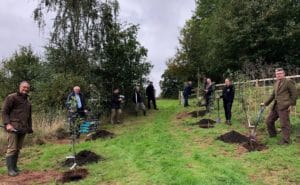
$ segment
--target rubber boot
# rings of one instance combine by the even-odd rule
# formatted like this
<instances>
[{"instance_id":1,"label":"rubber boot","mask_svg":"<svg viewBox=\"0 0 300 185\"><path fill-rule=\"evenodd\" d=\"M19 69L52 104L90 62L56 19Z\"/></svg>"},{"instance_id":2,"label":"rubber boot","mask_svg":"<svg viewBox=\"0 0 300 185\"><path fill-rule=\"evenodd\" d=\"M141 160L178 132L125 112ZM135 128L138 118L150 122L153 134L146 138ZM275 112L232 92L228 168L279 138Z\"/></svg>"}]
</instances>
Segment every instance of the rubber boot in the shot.
<instances>
[{"instance_id":1,"label":"rubber boot","mask_svg":"<svg viewBox=\"0 0 300 185\"><path fill-rule=\"evenodd\" d=\"M14 155L13 156L14 160L13 158L13 167L14 171L19 172L21 171L17 166L19 156L19 152L18 152Z\"/></svg>"},{"instance_id":2,"label":"rubber boot","mask_svg":"<svg viewBox=\"0 0 300 185\"><path fill-rule=\"evenodd\" d=\"M15 157L13 156L7 156L6 159L6 163L8 171L8 175L13 177L18 175L18 171L17 173L14 169L14 163Z\"/></svg>"},{"instance_id":3,"label":"rubber boot","mask_svg":"<svg viewBox=\"0 0 300 185\"><path fill-rule=\"evenodd\" d=\"M143 114L145 117L146 115L146 111L144 109Z\"/></svg>"}]
</instances>

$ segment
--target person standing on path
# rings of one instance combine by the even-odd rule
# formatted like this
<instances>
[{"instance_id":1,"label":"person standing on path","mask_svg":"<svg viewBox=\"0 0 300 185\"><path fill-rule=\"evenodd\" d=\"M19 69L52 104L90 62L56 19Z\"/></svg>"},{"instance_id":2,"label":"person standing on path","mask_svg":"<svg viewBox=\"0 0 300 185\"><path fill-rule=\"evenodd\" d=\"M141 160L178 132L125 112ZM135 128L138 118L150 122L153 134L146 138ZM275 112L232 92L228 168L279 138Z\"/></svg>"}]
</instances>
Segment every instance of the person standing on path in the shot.
<instances>
[{"instance_id":1,"label":"person standing on path","mask_svg":"<svg viewBox=\"0 0 300 185\"><path fill-rule=\"evenodd\" d=\"M68 117L70 124L70 129L71 133L76 133L76 137L79 138L80 138L80 126L81 122L78 122L79 118L83 118L82 119L86 118L86 115L88 111L86 107L85 97L84 96L81 92L81 90L79 86L75 86L74 88L73 86L73 90L68 96L66 102L66 107L68 111Z\"/></svg>"},{"instance_id":2,"label":"person standing on path","mask_svg":"<svg viewBox=\"0 0 300 185\"><path fill-rule=\"evenodd\" d=\"M192 92L192 83L190 80L189 82L185 82L184 91L183 90L184 103L184 107L188 107L189 106L188 99Z\"/></svg>"},{"instance_id":3,"label":"person standing on path","mask_svg":"<svg viewBox=\"0 0 300 185\"><path fill-rule=\"evenodd\" d=\"M143 111L143 115L146 116L146 108L144 104L142 94L140 90L140 87L137 85L134 91L133 97L133 101L135 104L135 108L136 116L138 115L138 111L141 110Z\"/></svg>"},{"instance_id":4,"label":"person standing on path","mask_svg":"<svg viewBox=\"0 0 300 185\"><path fill-rule=\"evenodd\" d=\"M118 124L121 123L120 118L122 113L121 104L123 101L124 97L119 94L120 92L119 88L115 88L113 91L113 93L111 101L111 124L115 124L115 119Z\"/></svg>"},{"instance_id":5,"label":"person standing on path","mask_svg":"<svg viewBox=\"0 0 300 185\"><path fill-rule=\"evenodd\" d=\"M232 84L231 80L228 78L226 78L225 81L225 87L223 89L221 97L223 100L224 111L225 113L226 121L225 123L229 125L231 125L231 117L232 115L231 110L234 99L235 94L235 90L233 85Z\"/></svg>"},{"instance_id":6,"label":"person standing on path","mask_svg":"<svg viewBox=\"0 0 300 185\"><path fill-rule=\"evenodd\" d=\"M206 106L205 104L206 108L206 111L209 112L210 112L210 109L212 105L213 88L213 86L212 82L210 78L207 78L206 82L206 86L204 91L204 95Z\"/></svg>"},{"instance_id":7,"label":"person standing on path","mask_svg":"<svg viewBox=\"0 0 300 185\"><path fill-rule=\"evenodd\" d=\"M278 143L280 145L287 145L291 143L290 137L291 133L291 126L289 116L293 108L296 104L297 97L297 93L295 84L292 80L285 78L285 71L281 68L277 68L275 71L276 78L276 82L272 93L268 100L264 103L261 104L264 106L268 106L274 101L270 112L266 122L268 131L270 137L277 137L277 132L275 126L275 122L279 117L281 126L282 138Z\"/></svg>"},{"instance_id":8,"label":"person standing on path","mask_svg":"<svg viewBox=\"0 0 300 185\"><path fill-rule=\"evenodd\" d=\"M149 82L149 84L146 89L146 93L148 102L148 109L151 109L151 104L150 104L152 100L152 102L153 106L155 110L158 110L156 105L155 90L153 84L153 82Z\"/></svg>"},{"instance_id":9,"label":"person standing on path","mask_svg":"<svg viewBox=\"0 0 300 185\"><path fill-rule=\"evenodd\" d=\"M8 136L8 144L6 154L6 164L8 171L8 176L17 176L19 172L17 165L18 160L20 152L22 148L24 140L26 134L30 134L33 133L32 126L32 111L31 104L28 98L28 94L30 90L30 85L28 81L24 81L20 83L18 92L9 95L5 98L2 109L2 119L4 123L4 126Z\"/></svg>"}]
</instances>

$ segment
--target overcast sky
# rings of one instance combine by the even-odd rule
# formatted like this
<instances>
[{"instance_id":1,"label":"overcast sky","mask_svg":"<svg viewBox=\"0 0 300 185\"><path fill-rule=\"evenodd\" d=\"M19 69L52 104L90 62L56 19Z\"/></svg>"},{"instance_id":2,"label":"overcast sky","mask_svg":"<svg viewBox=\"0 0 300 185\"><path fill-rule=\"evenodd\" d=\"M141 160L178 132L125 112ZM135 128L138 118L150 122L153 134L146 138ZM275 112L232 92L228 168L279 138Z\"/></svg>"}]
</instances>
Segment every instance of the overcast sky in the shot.
<instances>
[{"instance_id":1,"label":"overcast sky","mask_svg":"<svg viewBox=\"0 0 300 185\"><path fill-rule=\"evenodd\" d=\"M120 6L120 15L119 19L123 22L138 24L140 25L140 29L138 38L142 45L148 49L148 58L154 66L150 76L149 75L150 80L154 81L156 89L159 91L159 82L162 74L166 67L165 63L167 59L175 54L176 48L178 45L178 38L180 30L184 25L185 21L190 18L195 7L195 3L194 0L119 0ZM1 60L8 57L21 46L27 45L31 44L34 50L37 54L42 55L43 51L43 46L47 41L47 35L40 32L33 21L32 12L36 5L36 0L2 0L0 3L0 58Z\"/></svg>"}]
</instances>

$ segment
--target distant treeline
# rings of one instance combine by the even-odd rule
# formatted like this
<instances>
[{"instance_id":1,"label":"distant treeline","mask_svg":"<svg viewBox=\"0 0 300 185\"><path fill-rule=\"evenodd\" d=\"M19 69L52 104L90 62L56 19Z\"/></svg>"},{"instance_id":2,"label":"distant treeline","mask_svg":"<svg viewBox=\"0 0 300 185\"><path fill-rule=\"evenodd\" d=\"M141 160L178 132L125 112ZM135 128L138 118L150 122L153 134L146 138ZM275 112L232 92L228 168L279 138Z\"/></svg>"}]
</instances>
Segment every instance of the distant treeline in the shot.
<instances>
[{"instance_id":1,"label":"distant treeline","mask_svg":"<svg viewBox=\"0 0 300 185\"><path fill-rule=\"evenodd\" d=\"M175 56L169 59L167 62L168 67L162 76L163 80L161 81L162 95L166 97L176 97L178 89L182 88L183 82L188 80L197 81L197 73L201 78L210 77L217 82L221 82L226 77L232 77L237 76L237 73L246 75L250 79L272 77L275 67L280 66L285 68L290 75L299 74L300 60L300 0L294 0L196 0L196 8L191 19L187 21L185 27L181 30L181 34L179 39L180 45Z\"/></svg>"},{"instance_id":2,"label":"distant treeline","mask_svg":"<svg viewBox=\"0 0 300 185\"><path fill-rule=\"evenodd\" d=\"M119 21L118 16L119 6L118 1L114 0L101 1L95 0L82 0L78 1L68 0L39 0L38 7L33 11L33 16L39 28L43 29L45 25L45 19L50 12L55 17L49 37L49 41L45 47L45 56L36 56L29 45L19 48L10 58L3 59L0 71L0 84L1 88L0 95L2 99L9 93L15 92L20 81L27 80L31 83L32 89L31 97L35 111L52 111L58 109L63 109L67 94L71 91L73 86L79 85L84 93L94 101L89 103L95 111L100 112L108 110L113 87L119 87L122 93L127 97L131 96L132 91L136 83L144 83L152 67L147 60L147 49L142 46L137 40L138 26L131 24L123 24Z\"/></svg>"}]
</instances>

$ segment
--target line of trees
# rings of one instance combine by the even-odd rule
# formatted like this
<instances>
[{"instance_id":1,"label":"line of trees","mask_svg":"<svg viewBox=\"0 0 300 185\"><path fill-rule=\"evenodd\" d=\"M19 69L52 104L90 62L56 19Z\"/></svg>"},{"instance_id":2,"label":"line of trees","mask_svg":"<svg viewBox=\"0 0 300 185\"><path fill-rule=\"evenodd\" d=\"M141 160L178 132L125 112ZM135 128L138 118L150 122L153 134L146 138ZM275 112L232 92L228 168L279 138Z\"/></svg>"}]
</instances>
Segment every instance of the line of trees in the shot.
<instances>
[{"instance_id":1,"label":"line of trees","mask_svg":"<svg viewBox=\"0 0 300 185\"><path fill-rule=\"evenodd\" d=\"M238 71L244 74L249 72L249 78L263 78L270 75L270 67L281 66L291 69L289 73L297 73L295 69L300 66L300 57L299 53L300 47L300 0L200 0L196 0L196 8L191 19L187 21L185 26L181 31L180 40L180 46L175 56L171 58L167 61L167 69L162 76L163 80L161 81L162 95L166 97L177 96L178 86L181 87L183 81L191 80L196 81L198 72L203 77L208 76L218 82Z\"/></svg>"},{"instance_id":2,"label":"line of trees","mask_svg":"<svg viewBox=\"0 0 300 185\"><path fill-rule=\"evenodd\" d=\"M40 0L32 15L38 26L42 31L46 23L47 16L54 16L52 27L49 37L49 41L45 47L45 56L38 57L33 52L30 46L22 47L10 58L3 60L3 65L0 72L1 84L2 90L0 96L3 98L6 94L15 90L19 82L23 80L27 80L31 82L33 91L32 95L32 99L36 109L48 111L57 109L61 109L64 105L67 93L71 90L74 85L80 85L84 93L93 100L92 104L98 113L108 110L113 87L119 87L125 96L129 97L136 83L141 84L145 82L147 76L150 72L152 66L147 59L147 49L138 42L137 37L139 28L137 25L121 23L118 18L119 4L117 0Z\"/></svg>"}]
</instances>

